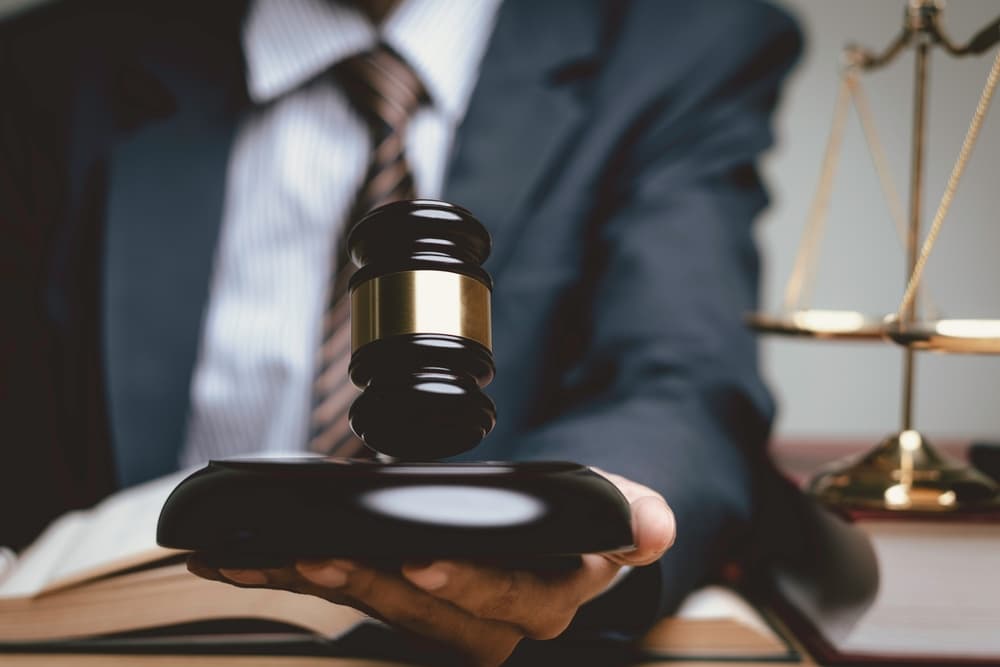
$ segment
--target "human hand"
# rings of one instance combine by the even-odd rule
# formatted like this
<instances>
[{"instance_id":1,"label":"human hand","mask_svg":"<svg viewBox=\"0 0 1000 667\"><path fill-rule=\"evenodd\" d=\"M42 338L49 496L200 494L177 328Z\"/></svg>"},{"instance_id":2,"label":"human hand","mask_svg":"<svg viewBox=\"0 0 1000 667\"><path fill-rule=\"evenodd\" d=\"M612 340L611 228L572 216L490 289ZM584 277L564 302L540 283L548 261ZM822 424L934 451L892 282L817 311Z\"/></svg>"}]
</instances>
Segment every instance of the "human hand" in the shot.
<instances>
[{"instance_id":1,"label":"human hand","mask_svg":"<svg viewBox=\"0 0 1000 667\"><path fill-rule=\"evenodd\" d=\"M341 559L296 562L294 566L264 569L214 569L191 557L188 568L197 575L246 587L270 587L319 596L335 603L348 605L402 629L455 650L468 664L483 667L501 664L508 657L522 638L551 639L565 631L581 605L605 591L623 565L640 566L656 562L675 540L674 516L662 497L653 490L619 476L597 470L615 484L630 503L635 549L624 553L583 555L581 568L568 572L548 573L501 569L473 563L446 560L404 565L398 573L377 569L369 564Z\"/></svg>"}]
</instances>

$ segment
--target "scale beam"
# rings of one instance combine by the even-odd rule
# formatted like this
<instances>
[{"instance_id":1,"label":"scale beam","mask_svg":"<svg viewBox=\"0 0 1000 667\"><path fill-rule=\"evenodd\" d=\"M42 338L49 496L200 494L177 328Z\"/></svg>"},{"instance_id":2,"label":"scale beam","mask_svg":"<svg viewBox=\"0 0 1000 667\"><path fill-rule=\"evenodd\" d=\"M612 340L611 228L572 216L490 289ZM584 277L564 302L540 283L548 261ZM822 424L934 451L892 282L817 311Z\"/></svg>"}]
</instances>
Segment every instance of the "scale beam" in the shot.
<instances>
[{"instance_id":1,"label":"scale beam","mask_svg":"<svg viewBox=\"0 0 1000 667\"><path fill-rule=\"evenodd\" d=\"M1000 17L988 24L977 33L964 45L958 45L948 37L942 26L941 17L941 3L937 0L911 0L907 5L904 15L904 25L901 31L883 51L877 53L860 46L850 44L845 51L845 60L848 65L867 71L876 70L890 63L909 46L914 43L915 38L922 36L931 44L938 45L951 55L957 57L983 54L1000 42Z\"/></svg>"}]
</instances>

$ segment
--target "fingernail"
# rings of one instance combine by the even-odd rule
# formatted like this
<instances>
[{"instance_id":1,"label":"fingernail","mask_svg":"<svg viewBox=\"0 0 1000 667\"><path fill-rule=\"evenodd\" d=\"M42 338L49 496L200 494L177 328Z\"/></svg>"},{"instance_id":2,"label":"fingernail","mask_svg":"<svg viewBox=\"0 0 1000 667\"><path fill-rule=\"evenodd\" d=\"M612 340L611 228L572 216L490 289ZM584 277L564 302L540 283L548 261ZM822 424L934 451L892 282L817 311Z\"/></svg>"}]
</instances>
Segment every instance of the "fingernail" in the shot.
<instances>
[{"instance_id":1,"label":"fingernail","mask_svg":"<svg viewBox=\"0 0 1000 667\"><path fill-rule=\"evenodd\" d=\"M343 559L330 559L328 562L339 569L348 572L354 572L360 567L355 561Z\"/></svg>"},{"instance_id":2,"label":"fingernail","mask_svg":"<svg viewBox=\"0 0 1000 667\"><path fill-rule=\"evenodd\" d=\"M342 586L346 583L348 576L348 572L340 566L341 561L325 560L327 561L303 562L298 562L297 567L300 574L312 583L329 588L334 588Z\"/></svg>"},{"instance_id":3,"label":"fingernail","mask_svg":"<svg viewBox=\"0 0 1000 667\"><path fill-rule=\"evenodd\" d=\"M265 573L259 570L247 569L236 569L220 568L219 573L228 580L238 583L248 585L263 585L268 583L268 578Z\"/></svg>"},{"instance_id":4,"label":"fingernail","mask_svg":"<svg viewBox=\"0 0 1000 667\"><path fill-rule=\"evenodd\" d=\"M424 590L431 591L437 590L443 587L447 584L449 577L445 569L441 566L433 564L427 567L416 569L407 568L403 573L409 581L418 587Z\"/></svg>"},{"instance_id":5,"label":"fingernail","mask_svg":"<svg viewBox=\"0 0 1000 667\"><path fill-rule=\"evenodd\" d=\"M674 516L669 506L659 499L642 499L636 506L636 524L642 528L637 532L637 537L643 544L637 545L645 554L658 558L668 549L672 546L676 538L676 525Z\"/></svg>"},{"instance_id":6,"label":"fingernail","mask_svg":"<svg viewBox=\"0 0 1000 667\"><path fill-rule=\"evenodd\" d=\"M189 560L187 563L187 567L190 572L200 577L211 580L220 581L224 580L217 569L206 566L196 561Z\"/></svg>"}]
</instances>

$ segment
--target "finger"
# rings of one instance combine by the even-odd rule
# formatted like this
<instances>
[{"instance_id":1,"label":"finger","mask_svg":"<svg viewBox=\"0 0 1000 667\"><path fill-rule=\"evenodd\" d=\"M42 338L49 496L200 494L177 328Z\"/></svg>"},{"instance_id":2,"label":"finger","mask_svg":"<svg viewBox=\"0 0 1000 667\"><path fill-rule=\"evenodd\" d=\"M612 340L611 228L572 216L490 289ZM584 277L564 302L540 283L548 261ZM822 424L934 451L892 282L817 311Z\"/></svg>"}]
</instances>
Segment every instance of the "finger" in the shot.
<instances>
[{"instance_id":1,"label":"finger","mask_svg":"<svg viewBox=\"0 0 1000 667\"><path fill-rule=\"evenodd\" d=\"M241 584L247 586L266 586L269 582L269 578L266 572L256 569L248 569L220 568L219 573L226 579L234 583Z\"/></svg>"},{"instance_id":2,"label":"finger","mask_svg":"<svg viewBox=\"0 0 1000 667\"><path fill-rule=\"evenodd\" d=\"M605 471L595 466L590 469L606 478L614 484L630 504L644 497L657 497L662 499L661 495L652 489L646 486L619 475Z\"/></svg>"},{"instance_id":3,"label":"finger","mask_svg":"<svg viewBox=\"0 0 1000 667\"><path fill-rule=\"evenodd\" d=\"M298 589L297 573L291 568L218 568L207 565L192 555L187 562L188 571L207 579L228 583L241 587L262 587L291 590L298 592L305 592Z\"/></svg>"},{"instance_id":4,"label":"finger","mask_svg":"<svg viewBox=\"0 0 1000 667\"><path fill-rule=\"evenodd\" d=\"M570 573L547 576L529 571L504 569L463 562L441 561L426 565L406 565L401 572L413 584L440 599L445 600L476 617L498 621L515 626L525 635L534 639L549 639L560 635L570 623L580 605L606 588L618 567L599 557Z\"/></svg>"},{"instance_id":5,"label":"finger","mask_svg":"<svg viewBox=\"0 0 1000 667\"><path fill-rule=\"evenodd\" d=\"M476 618L460 609L421 590L399 576L353 563L350 570L346 570L344 561L301 561L295 566L301 577L312 584L362 604L387 622L426 638L452 647L478 665L498 665L509 656L522 636L516 627L490 620Z\"/></svg>"},{"instance_id":6,"label":"finger","mask_svg":"<svg viewBox=\"0 0 1000 667\"><path fill-rule=\"evenodd\" d=\"M290 591L299 593L316 594L326 598L325 593L329 592L326 587L318 587L302 578L294 565L278 568L218 568L219 579L243 587L263 587Z\"/></svg>"},{"instance_id":7,"label":"finger","mask_svg":"<svg viewBox=\"0 0 1000 667\"><path fill-rule=\"evenodd\" d=\"M629 501L632 518L633 538L636 547L628 551L604 555L610 560L621 565L639 566L651 564L659 559L672 545L676 536L676 522L672 510L661 495L648 487L612 473L595 468L593 470L609 479Z\"/></svg>"},{"instance_id":8,"label":"finger","mask_svg":"<svg viewBox=\"0 0 1000 667\"><path fill-rule=\"evenodd\" d=\"M188 571L202 578L215 581L225 581L225 578L219 573L217 568L209 566L199 559L196 555L193 554L188 556L186 563Z\"/></svg>"},{"instance_id":9,"label":"finger","mask_svg":"<svg viewBox=\"0 0 1000 667\"><path fill-rule=\"evenodd\" d=\"M641 566L657 562L672 545L676 536L676 528L674 514L664 500L658 496L641 497L631 505L633 532L635 546L633 550L607 555L611 560L622 565Z\"/></svg>"}]
</instances>

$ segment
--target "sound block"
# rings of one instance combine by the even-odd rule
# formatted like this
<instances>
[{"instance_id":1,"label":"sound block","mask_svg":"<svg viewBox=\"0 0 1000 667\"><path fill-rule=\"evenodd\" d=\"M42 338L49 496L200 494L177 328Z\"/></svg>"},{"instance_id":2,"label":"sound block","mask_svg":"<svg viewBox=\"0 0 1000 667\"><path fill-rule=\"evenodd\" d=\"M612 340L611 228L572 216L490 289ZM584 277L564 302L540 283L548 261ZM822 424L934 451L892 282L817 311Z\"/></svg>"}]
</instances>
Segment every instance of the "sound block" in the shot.
<instances>
[{"instance_id":1,"label":"sound block","mask_svg":"<svg viewBox=\"0 0 1000 667\"><path fill-rule=\"evenodd\" d=\"M478 463L387 463L335 458L295 457L279 459L232 459L213 461L181 482L168 498L158 519L157 540L161 546L194 551L206 562L217 567L270 567L288 564L298 558L336 557L364 560L393 567L409 560L466 559L512 567L535 569L563 569L577 566L580 554L618 551L632 547L631 516L627 501L610 482L582 465L564 462Z\"/></svg>"}]
</instances>

